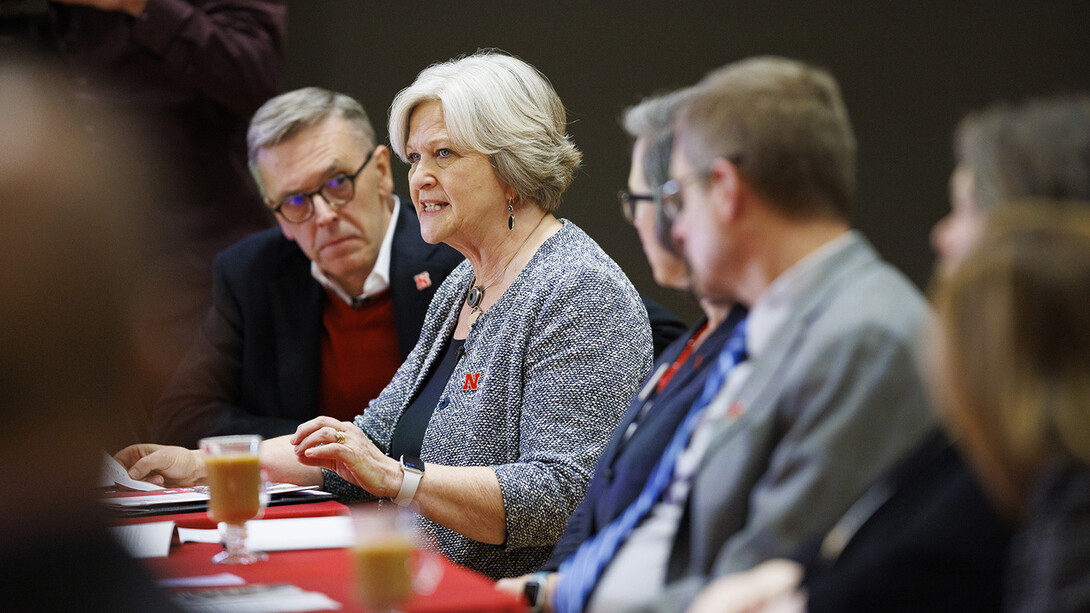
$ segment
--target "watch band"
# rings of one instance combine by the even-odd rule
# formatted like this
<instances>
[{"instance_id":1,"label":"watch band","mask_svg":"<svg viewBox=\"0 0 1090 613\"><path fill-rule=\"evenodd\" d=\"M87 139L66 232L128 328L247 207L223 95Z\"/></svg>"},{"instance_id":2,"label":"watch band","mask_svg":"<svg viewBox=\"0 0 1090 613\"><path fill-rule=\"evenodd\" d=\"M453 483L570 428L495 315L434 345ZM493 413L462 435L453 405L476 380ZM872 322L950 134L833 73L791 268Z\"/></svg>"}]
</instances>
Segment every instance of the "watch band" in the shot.
<instances>
[{"instance_id":1,"label":"watch band","mask_svg":"<svg viewBox=\"0 0 1090 613\"><path fill-rule=\"evenodd\" d=\"M403 475L403 481L399 490L393 501L399 506L403 507L409 505L413 499L424 474L424 464L418 457L405 454L401 456L400 463Z\"/></svg>"},{"instance_id":2,"label":"watch band","mask_svg":"<svg viewBox=\"0 0 1090 613\"><path fill-rule=\"evenodd\" d=\"M545 594L548 577L551 573L544 571L540 571L532 574L525 584L523 592L530 606L530 613L539 613L543 610L546 598Z\"/></svg>"}]
</instances>

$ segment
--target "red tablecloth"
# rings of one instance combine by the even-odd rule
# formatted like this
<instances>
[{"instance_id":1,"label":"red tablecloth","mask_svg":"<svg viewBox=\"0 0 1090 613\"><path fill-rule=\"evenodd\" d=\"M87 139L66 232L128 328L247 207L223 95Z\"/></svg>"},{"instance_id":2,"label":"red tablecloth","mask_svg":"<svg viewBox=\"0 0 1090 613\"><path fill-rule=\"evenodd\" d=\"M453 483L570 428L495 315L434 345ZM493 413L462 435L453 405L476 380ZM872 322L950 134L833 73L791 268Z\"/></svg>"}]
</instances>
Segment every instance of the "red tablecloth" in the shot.
<instances>
[{"instance_id":1,"label":"red tablecloth","mask_svg":"<svg viewBox=\"0 0 1090 613\"><path fill-rule=\"evenodd\" d=\"M342 604L344 613L366 611L354 601L352 594L351 562L345 549L336 549L270 552L268 561L247 565L215 565L210 558L223 548L215 544L187 543L172 547L169 557L145 560L153 573L160 577L174 578L207 575L229 572L244 578L249 584L291 583L304 589L323 593ZM525 613L526 607L523 602L495 589L489 578L457 565L441 556L437 556L444 568L441 582L433 594L415 597L398 608L409 613L447 613L458 612L507 613ZM264 518L274 518L347 514L347 507L335 501L267 508ZM213 525L202 512L142 518L126 522L173 521L184 527L209 528Z\"/></svg>"}]
</instances>

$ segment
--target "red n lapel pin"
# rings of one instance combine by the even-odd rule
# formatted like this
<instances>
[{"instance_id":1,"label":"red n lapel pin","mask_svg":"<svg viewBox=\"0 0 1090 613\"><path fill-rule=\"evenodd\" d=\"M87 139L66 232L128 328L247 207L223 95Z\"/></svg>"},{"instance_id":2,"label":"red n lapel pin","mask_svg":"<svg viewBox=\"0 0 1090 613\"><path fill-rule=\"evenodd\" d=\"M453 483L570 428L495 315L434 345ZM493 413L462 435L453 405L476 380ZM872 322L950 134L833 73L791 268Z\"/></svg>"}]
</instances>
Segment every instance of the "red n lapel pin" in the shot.
<instances>
[{"instance_id":1,"label":"red n lapel pin","mask_svg":"<svg viewBox=\"0 0 1090 613\"><path fill-rule=\"evenodd\" d=\"M741 400L736 400L730 404L727 410L727 416L731 421L735 420L745 412L745 407Z\"/></svg>"},{"instance_id":2,"label":"red n lapel pin","mask_svg":"<svg viewBox=\"0 0 1090 613\"><path fill-rule=\"evenodd\" d=\"M476 373L468 373L465 375L465 379L462 390L477 390L479 384L479 380L481 376L480 372Z\"/></svg>"},{"instance_id":3,"label":"red n lapel pin","mask_svg":"<svg viewBox=\"0 0 1090 613\"><path fill-rule=\"evenodd\" d=\"M418 290L423 290L432 285L429 272L425 271L413 276L413 279Z\"/></svg>"}]
</instances>

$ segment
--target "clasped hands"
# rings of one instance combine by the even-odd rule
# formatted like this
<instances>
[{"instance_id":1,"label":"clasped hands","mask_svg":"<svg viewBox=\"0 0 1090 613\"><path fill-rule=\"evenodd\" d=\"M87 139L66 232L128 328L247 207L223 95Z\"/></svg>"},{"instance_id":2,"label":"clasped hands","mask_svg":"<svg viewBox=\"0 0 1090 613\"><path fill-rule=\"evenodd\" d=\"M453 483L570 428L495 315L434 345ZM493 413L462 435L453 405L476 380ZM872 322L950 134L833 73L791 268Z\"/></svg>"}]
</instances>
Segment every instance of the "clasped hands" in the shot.
<instances>
[{"instance_id":1,"label":"clasped hands","mask_svg":"<svg viewBox=\"0 0 1090 613\"><path fill-rule=\"evenodd\" d=\"M357 427L352 422L343 422L327 417L318 417L300 425L295 434L288 439L299 462L305 465L328 469L377 497L392 498L397 494L403 479L402 471L399 463L386 455Z\"/></svg>"}]
</instances>

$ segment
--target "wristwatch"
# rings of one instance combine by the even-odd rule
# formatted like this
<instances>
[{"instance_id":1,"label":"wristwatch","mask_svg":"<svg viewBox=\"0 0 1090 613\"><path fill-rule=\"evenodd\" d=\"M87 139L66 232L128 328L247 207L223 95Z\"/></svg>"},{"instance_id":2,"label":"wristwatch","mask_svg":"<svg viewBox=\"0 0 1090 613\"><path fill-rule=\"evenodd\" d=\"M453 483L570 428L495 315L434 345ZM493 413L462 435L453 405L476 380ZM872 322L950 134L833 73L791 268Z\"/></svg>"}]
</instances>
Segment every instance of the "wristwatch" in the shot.
<instances>
[{"instance_id":1,"label":"wristwatch","mask_svg":"<svg viewBox=\"0 0 1090 613\"><path fill-rule=\"evenodd\" d=\"M397 494L393 500L396 504L402 507L406 506L410 504L417 490L425 470L425 464L420 458L412 455L405 454L400 457L400 463L403 474L403 482Z\"/></svg>"},{"instance_id":2,"label":"wristwatch","mask_svg":"<svg viewBox=\"0 0 1090 613\"><path fill-rule=\"evenodd\" d=\"M542 571L532 574L524 586L523 592L529 603L531 613L540 613L543 609L546 598L546 588L549 572Z\"/></svg>"}]
</instances>

